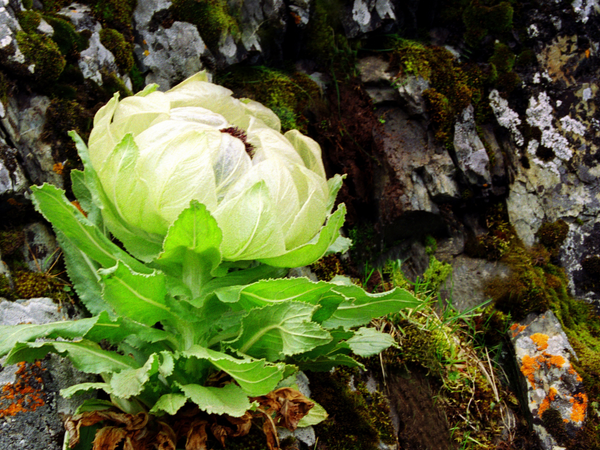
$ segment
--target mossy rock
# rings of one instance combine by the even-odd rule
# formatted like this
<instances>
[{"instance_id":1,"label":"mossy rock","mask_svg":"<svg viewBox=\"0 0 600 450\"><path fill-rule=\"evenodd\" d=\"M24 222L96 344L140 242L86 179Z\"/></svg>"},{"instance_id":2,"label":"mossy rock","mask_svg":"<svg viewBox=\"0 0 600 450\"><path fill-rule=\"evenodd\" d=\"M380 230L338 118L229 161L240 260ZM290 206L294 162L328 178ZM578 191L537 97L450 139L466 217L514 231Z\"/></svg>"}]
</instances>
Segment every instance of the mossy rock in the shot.
<instances>
[{"instance_id":1,"label":"mossy rock","mask_svg":"<svg viewBox=\"0 0 600 450\"><path fill-rule=\"evenodd\" d=\"M123 73L127 73L131 71L134 65L133 50L133 45L127 42L121 33L113 29L107 28L103 28L100 32L100 42L114 55L116 63Z\"/></svg>"},{"instance_id":2,"label":"mossy rock","mask_svg":"<svg viewBox=\"0 0 600 450\"><path fill-rule=\"evenodd\" d=\"M181 21L189 22L197 26L199 33L206 44L212 51L216 51L221 40L225 35L230 34L237 36L239 35L239 26L237 21L232 15L229 9L228 3L224 0L174 0L171 7L171 11L174 19Z\"/></svg>"},{"instance_id":3,"label":"mossy rock","mask_svg":"<svg viewBox=\"0 0 600 450\"><path fill-rule=\"evenodd\" d=\"M60 51L69 61L74 62L78 60L80 52L88 48L89 46L89 32L78 33L71 22L61 17L54 15L44 15L43 17L49 25L51 25L54 31L52 39L57 45Z\"/></svg>"},{"instance_id":4,"label":"mossy rock","mask_svg":"<svg viewBox=\"0 0 600 450\"><path fill-rule=\"evenodd\" d=\"M37 82L51 83L57 80L62 72L66 64L66 60L57 44L51 39L46 36L33 33L26 33L22 31L18 31L16 37L19 48L26 58L27 64L34 64L34 71L32 75Z\"/></svg>"}]
</instances>

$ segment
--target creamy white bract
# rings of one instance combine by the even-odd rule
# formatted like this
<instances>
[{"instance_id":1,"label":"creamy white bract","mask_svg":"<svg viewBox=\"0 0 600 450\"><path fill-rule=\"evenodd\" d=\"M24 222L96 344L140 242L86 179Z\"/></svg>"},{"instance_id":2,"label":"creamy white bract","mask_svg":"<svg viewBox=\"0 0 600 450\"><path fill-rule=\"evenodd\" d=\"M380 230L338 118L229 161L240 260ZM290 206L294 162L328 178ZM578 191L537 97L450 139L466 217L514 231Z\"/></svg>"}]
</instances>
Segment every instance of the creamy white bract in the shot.
<instances>
[{"instance_id":1,"label":"creamy white bract","mask_svg":"<svg viewBox=\"0 0 600 450\"><path fill-rule=\"evenodd\" d=\"M199 73L164 93L151 86L134 96L119 100L117 95L96 113L89 141L89 157L105 192L103 216L108 227L118 238L127 233L140 234L157 243L161 242L178 215L195 200L205 205L217 221L223 235L221 252L224 260L248 260L278 257L317 239L331 210L341 179L338 175L327 181L323 166L320 147L315 141L294 130L281 134L279 119L271 110L254 101L234 99L230 90L209 82L205 73Z\"/></svg>"}]
</instances>

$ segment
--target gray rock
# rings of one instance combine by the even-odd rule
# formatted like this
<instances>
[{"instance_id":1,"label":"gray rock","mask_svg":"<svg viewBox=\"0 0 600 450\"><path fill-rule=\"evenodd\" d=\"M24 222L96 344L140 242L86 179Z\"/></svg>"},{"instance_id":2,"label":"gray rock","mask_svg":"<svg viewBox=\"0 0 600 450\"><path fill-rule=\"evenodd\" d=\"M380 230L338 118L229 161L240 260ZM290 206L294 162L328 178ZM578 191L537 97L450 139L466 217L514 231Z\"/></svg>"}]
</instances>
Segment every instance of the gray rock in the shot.
<instances>
[{"instance_id":1,"label":"gray rock","mask_svg":"<svg viewBox=\"0 0 600 450\"><path fill-rule=\"evenodd\" d=\"M485 148L477 133L474 117L474 110L472 105L469 105L462 113L460 117L455 124L455 131L453 143L458 165L461 170L470 184L477 186L490 185L492 180L489 168L490 165L488 156Z\"/></svg>"},{"instance_id":2,"label":"gray rock","mask_svg":"<svg viewBox=\"0 0 600 450\"><path fill-rule=\"evenodd\" d=\"M403 105L409 114L416 116L421 116L425 117L427 109L426 103L422 95L424 91L430 88L429 82L420 76L409 75L400 79L396 80L395 85Z\"/></svg>"},{"instance_id":3,"label":"gray rock","mask_svg":"<svg viewBox=\"0 0 600 450\"><path fill-rule=\"evenodd\" d=\"M15 149L8 147L4 141L0 138L0 198L12 198L18 202L22 203L23 201L28 200L30 196L29 191L29 186L25 174L16 157L17 153Z\"/></svg>"},{"instance_id":4,"label":"gray rock","mask_svg":"<svg viewBox=\"0 0 600 450\"><path fill-rule=\"evenodd\" d=\"M549 450L556 448L557 443L552 436L552 430L545 429L542 423L542 414L551 408L559 413L564 423L566 431L572 435L581 428L586 418L588 397L585 393L582 380L571 364L571 358L577 357L557 319L551 310L539 315L532 314L523 322L513 324L510 333L518 367L521 373L521 381L527 394L527 403L534 429L538 435L543 448Z\"/></svg>"},{"instance_id":5,"label":"gray rock","mask_svg":"<svg viewBox=\"0 0 600 450\"><path fill-rule=\"evenodd\" d=\"M373 31L382 26L384 21L394 21L396 18L396 6L389 0L355 0L348 4L342 17L342 24L348 38L354 38L360 35Z\"/></svg>"},{"instance_id":6,"label":"gray rock","mask_svg":"<svg viewBox=\"0 0 600 450\"><path fill-rule=\"evenodd\" d=\"M21 28L16 17L16 12L8 0L0 0L0 55L4 56L5 62L0 58L1 64L21 72L28 72L33 73L32 67L27 67L25 57L19 48L16 39L16 34Z\"/></svg>"},{"instance_id":7,"label":"gray rock","mask_svg":"<svg viewBox=\"0 0 600 450\"><path fill-rule=\"evenodd\" d=\"M89 42L89 47L81 52L78 64L84 78L92 80L102 87L103 82L102 73L112 73L118 76L118 68L113 55L100 41L100 31L103 27L94 19L90 6L79 4L72 4L71 6L62 9L59 13L68 18L74 24L77 31L88 30L92 32ZM125 76L121 77L128 88L131 88L131 82L126 74Z\"/></svg>"}]
</instances>

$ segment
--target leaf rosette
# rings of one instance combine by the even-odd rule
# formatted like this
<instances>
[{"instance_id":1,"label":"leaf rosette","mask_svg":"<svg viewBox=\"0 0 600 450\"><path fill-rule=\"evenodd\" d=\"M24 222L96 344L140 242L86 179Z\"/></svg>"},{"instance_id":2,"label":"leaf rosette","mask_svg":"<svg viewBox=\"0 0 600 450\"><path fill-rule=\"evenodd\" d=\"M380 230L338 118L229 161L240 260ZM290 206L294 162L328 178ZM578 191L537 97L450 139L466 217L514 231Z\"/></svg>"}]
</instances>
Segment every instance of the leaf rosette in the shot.
<instances>
[{"instance_id":1,"label":"leaf rosette","mask_svg":"<svg viewBox=\"0 0 600 450\"><path fill-rule=\"evenodd\" d=\"M64 255L66 268L76 293L93 317L39 325L26 324L0 327L0 357L7 355L6 363L35 360L53 352L69 358L77 369L102 377L96 382L78 384L62 391L65 397L92 390L105 390L114 405L129 414L145 413L174 415L188 404L194 405L205 413L241 417L257 407L254 399L272 392L299 370L328 370L339 365L360 366L352 355L371 356L395 344L390 336L368 327L372 319L418 305L419 301L402 288L373 295L343 279L332 282L314 282L304 278L285 278L288 268L311 263L328 251L342 250L349 242L338 235L345 213L343 205L331 212L342 177L326 179L317 143L295 131L279 134L279 121L272 112L256 102L233 99L230 91L208 82L200 73L164 94L151 87L120 102L116 96L97 113L88 147L75 133L71 133L86 170L71 172L72 187L78 203L70 202L63 191L49 184L31 187L35 206L53 226Z\"/></svg>"}]
</instances>

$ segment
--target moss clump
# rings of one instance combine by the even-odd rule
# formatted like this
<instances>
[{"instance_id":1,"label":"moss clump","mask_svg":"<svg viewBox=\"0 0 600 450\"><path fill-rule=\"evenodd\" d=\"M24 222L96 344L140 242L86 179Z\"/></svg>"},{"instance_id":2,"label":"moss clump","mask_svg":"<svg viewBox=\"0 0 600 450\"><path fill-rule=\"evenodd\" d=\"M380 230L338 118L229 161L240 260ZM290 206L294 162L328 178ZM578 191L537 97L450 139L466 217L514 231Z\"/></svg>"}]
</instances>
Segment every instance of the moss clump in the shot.
<instances>
[{"instance_id":1,"label":"moss clump","mask_svg":"<svg viewBox=\"0 0 600 450\"><path fill-rule=\"evenodd\" d=\"M121 99L133 95L133 93L127 87L121 79L114 73L110 73L102 72L103 89L110 98L114 93L119 92Z\"/></svg>"},{"instance_id":2,"label":"moss clump","mask_svg":"<svg viewBox=\"0 0 600 450\"><path fill-rule=\"evenodd\" d=\"M8 230L0 231L0 254L4 260L11 259L20 259L20 251L25 242L25 236L22 229L10 229Z\"/></svg>"},{"instance_id":3,"label":"moss clump","mask_svg":"<svg viewBox=\"0 0 600 450\"><path fill-rule=\"evenodd\" d=\"M40 24L42 16L36 11L25 10L18 13L17 18L20 25L24 32L29 33L34 33Z\"/></svg>"},{"instance_id":4,"label":"moss clump","mask_svg":"<svg viewBox=\"0 0 600 450\"><path fill-rule=\"evenodd\" d=\"M137 4L137 0L98 0L91 2L93 11L95 15L102 24L104 28L114 28L123 34L128 41L133 41L133 35L131 27L133 13Z\"/></svg>"},{"instance_id":5,"label":"moss clump","mask_svg":"<svg viewBox=\"0 0 600 450\"><path fill-rule=\"evenodd\" d=\"M14 276L15 294L17 298L25 299L43 297L49 294L52 289L52 287L46 275L41 273L25 271L17 271Z\"/></svg>"},{"instance_id":6,"label":"moss clump","mask_svg":"<svg viewBox=\"0 0 600 450\"><path fill-rule=\"evenodd\" d=\"M464 36L465 41L471 46L476 47L487 35L501 35L510 32L513 26L513 17L514 11L512 5L508 2L501 2L495 5L487 6L478 1L472 1L464 10L462 17L464 25L466 29Z\"/></svg>"},{"instance_id":7,"label":"moss clump","mask_svg":"<svg viewBox=\"0 0 600 450\"><path fill-rule=\"evenodd\" d=\"M305 110L321 95L318 85L305 74L298 72L286 72L265 67L238 67L230 69L220 81L223 85L233 90L237 96L248 97L260 102L271 109L277 114L281 121L282 130L298 129L305 132L308 121L304 115Z\"/></svg>"},{"instance_id":8,"label":"moss clump","mask_svg":"<svg viewBox=\"0 0 600 450\"><path fill-rule=\"evenodd\" d=\"M130 72L134 64L133 53L133 45L127 42L122 34L113 29L103 28L100 32L100 42L114 55L116 63L123 73L127 73Z\"/></svg>"},{"instance_id":9,"label":"moss clump","mask_svg":"<svg viewBox=\"0 0 600 450\"><path fill-rule=\"evenodd\" d=\"M315 264L311 265L311 269L315 274L319 280L329 281L338 275L343 275L346 273L343 262L338 254L332 254L319 259Z\"/></svg>"},{"instance_id":10,"label":"moss clump","mask_svg":"<svg viewBox=\"0 0 600 450\"><path fill-rule=\"evenodd\" d=\"M197 26L200 34L207 45L213 51L217 50L222 37L228 34L239 35L239 26L236 20L232 16L227 3L225 0L174 0L171 7L171 11L175 20L190 22Z\"/></svg>"},{"instance_id":11,"label":"moss clump","mask_svg":"<svg viewBox=\"0 0 600 450\"><path fill-rule=\"evenodd\" d=\"M541 225L535 235L538 239L540 243L550 251L553 257L559 256L558 255L560 248L566 239L569 231L569 225L564 220L560 219L551 223L546 222Z\"/></svg>"},{"instance_id":12,"label":"moss clump","mask_svg":"<svg viewBox=\"0 0 600 450\"><path fill-rule=\"evenodd\" d=\"M36 81L45 83L57 81L66 64L66 61L57 44L51 39L43 35L39 35L34 33L29 34L22 31L18 31L16 37L19 48L27 59L27 62L34 65L34 76Z\"/></svg>"},{"instance_id":13,"label":"moss clump","mask_svg":"<svg viewBox=\"0 0 600 450\"><path fill-rule=\"evenodd\" d=\"M78 33L71 22L58 16L49 15L45 15L44 18L53 29L54 33L52 36L52 40L56 43L61 53L71 62L75 62L78 60L80 52L88 48L89 46L89 37L85 32Z\"/></svg>"}]
</instances>

